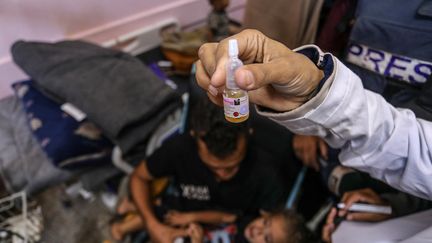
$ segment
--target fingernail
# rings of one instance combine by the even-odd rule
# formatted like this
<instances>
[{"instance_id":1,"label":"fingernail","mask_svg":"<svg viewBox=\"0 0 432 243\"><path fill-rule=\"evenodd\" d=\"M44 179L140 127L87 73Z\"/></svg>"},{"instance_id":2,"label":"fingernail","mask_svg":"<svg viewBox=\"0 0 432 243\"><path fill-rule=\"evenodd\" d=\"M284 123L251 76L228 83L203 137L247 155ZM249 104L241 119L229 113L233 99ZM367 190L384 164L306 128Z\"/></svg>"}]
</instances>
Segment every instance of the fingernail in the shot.
<instances>
[{"instance_id":1,"label":"fingernail","mask_svg":"<svg viewBox=\"0 0 432 243\"><path fill-rule=\"evenodd\" d=\"M208 87L208 92L214 96L217 96L218 92L218 91L214 86L210 85Z\"/></svg>"},{"instance_id":2,"label":"fingernail","mask_svg":"<svg viewBox=\"0 0 432 243\"><path fill-rule=\"evenodd\" d=\"M251 71L247 70L241 70L241 72L242 76L239 78L243 79L244 85L247 88L252 88L254 83L254 77Z\"/></svg>"}]
</instances>

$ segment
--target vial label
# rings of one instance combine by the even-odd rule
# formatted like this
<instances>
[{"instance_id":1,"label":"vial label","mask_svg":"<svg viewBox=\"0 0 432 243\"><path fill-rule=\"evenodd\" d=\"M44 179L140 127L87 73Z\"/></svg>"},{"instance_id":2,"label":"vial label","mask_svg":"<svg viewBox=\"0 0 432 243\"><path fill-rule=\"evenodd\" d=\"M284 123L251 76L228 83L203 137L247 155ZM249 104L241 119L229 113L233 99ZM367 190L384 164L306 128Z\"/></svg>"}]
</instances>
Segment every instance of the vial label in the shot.
<instances>
[{"instance_id":1,"label":"vial label","mask_svg":"<svg viewBox=\"0 0 432 243\"><path fill-rule=\"evenodd\" d=\"M226 117L235 118L241 118L249 115L249 106L248 95L237 98L230 98L225 95L223 96L224 108L224 112Z\"/></svg>"}]
</instances>

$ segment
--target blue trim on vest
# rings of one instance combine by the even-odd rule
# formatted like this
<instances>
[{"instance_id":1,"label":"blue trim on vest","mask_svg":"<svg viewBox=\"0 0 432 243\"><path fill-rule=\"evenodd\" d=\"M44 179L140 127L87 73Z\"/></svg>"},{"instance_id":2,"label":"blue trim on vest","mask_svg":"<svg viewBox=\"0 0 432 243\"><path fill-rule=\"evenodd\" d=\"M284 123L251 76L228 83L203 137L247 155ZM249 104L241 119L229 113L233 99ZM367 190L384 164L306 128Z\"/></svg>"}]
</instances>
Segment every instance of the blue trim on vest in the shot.
<instances>
[{"instance_id":1,"label":"blue trim on vest","mask_svg":"<svg viewBox=\"0 0 432 243\"><path fill-rule=\"evenodd\" d=\"M319 92L332 73L334 68L334 65L332 57L330 54L325 54L322 61L318 64L318 68L324 71L324 76L320 81L317 87L315 94L319 93ZM319 52L317 49L313 48L306 48L308 49L303 49L298 51L298 53L300 53L304 55L309 58L312 62L317 63L319 62L320 56Z\"/></svg>"}]
</instances>

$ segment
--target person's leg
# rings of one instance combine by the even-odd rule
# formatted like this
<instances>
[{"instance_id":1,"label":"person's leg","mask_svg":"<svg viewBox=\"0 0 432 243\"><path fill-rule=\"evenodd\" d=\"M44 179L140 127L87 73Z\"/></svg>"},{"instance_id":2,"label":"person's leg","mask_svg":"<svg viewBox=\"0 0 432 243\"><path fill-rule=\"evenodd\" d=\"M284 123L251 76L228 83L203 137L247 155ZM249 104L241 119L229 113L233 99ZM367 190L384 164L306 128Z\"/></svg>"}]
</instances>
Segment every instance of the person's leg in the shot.
<instances>
[{"instance_id":1,"label":"person's leg","mask_svg":"<svg viewBox=\"0 0 432 243\"><path fill-rule=\"evenodd\" d=\"M118 205L117 209L116 210L117 214L121 215L125 215L125 214L133 212L137 212L136 206L135 205L132 201L132 200L127 197L126 197L122 199Z\"/></svg>"},{"instance_id":2,"label":"person's leg","mask_svg":"<svg viewBox=\"0 0 432 243\"><path fill-rule=\"evenodd\" d=\"M129 186L129 180L124 180L123 186L120 195L122 195L121 200L118 205L116 209L117 214L122 215L126 215L122 221L112 223L110 229L111 234L114 239L118 241L122 239L125 235L141 230L145 230L145 224L140 216L135 204L131 198L128 186ZM152 184L152 197L156 199L156 196L163 192L168 182L168 178L162 178L155 180ZM160 204L161 204L160 200L154 200L154 212L157 217L161 220L164 218L162 217L166 212ZM126 214L130 213L130 215Z\"/></svg>"},{"instance_id":3,"label":"person's leg","mask_svg":"<svg viewBox=\"0 0 432 243\"><path fill-rule=\"evenodd\" d=\"M119 187L118 192L119 202L116 208L116 213L120 216L125 216L119 221L114 221L110 226L110 233L114 240L119 241L121 240L128 234L145 228L141 218L137 213L136 207L134 203L130 198L129 185L129 177L125 177L122 181Z\"/></svg>"},{"instance_id":4,"label":"person's leg","mask_svg":"<svg viewBox=\"0 0 432 243\"><path fill-rule=\"evenodd\" d=\"M115 240L119 241L123 239L125 235L144 229L144 223L142 219L138 214L134 214L134 215L127 216L123 221L119 222L113 223L110 230L111 234L114 239Z\"/></svg>"}]
</instances>

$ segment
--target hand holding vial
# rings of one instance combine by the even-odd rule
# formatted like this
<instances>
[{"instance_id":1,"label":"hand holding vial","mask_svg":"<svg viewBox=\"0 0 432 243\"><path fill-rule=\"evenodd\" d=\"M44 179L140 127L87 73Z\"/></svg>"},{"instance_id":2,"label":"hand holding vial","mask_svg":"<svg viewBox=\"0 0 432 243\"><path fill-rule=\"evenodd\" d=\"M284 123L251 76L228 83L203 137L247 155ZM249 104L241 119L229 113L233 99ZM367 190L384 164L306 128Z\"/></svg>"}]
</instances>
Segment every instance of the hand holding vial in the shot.
<instances>
[{"instance_id":1,"label":"hand holding vial","mask_svg":"<svg viewBox=\"0 0 432 243\"><path fill-rule=\"evenodd\" d=\"M238 57L245 65L236 66L234 73L234 79L237 86L242 90L248 91L250 101L258 105L277 111L282 112L292 110L298 107L308 100L310 96L316 89L320 81L324 76L323 72L303 54L295 53L282 44L267 37L260 32L255 30L245 30L240 33L218 43L207 43L200 47L199 54L200 59L197 62L197 69L196 76L199 86L208 91L209 98L215 103L222 106L223 104L223 91L226 87L230 90L227 78L227 64L230 59L229 54L229 39L236 39L238 43Z\"/></svg>"}]
</instances>

